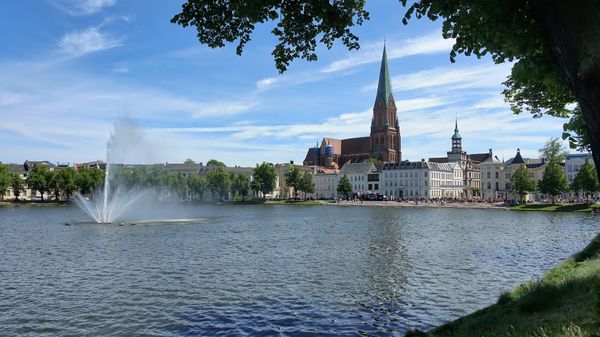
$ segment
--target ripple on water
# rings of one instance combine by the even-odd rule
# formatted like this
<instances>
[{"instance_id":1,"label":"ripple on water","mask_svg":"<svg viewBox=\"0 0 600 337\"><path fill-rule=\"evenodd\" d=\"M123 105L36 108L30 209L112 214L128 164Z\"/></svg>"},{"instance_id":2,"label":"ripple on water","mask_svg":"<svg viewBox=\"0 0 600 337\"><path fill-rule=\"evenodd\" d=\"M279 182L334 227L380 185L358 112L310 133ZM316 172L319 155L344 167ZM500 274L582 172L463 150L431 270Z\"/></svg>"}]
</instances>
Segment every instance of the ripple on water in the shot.
<instances>
[{"instance_id":1,"label":"ripple on water","mask_svg":"<svg viewBox=\"0 0 600 337\"><path fill-rule=\"evenodd\" d=\"M537 278L548 268L583 247L597 232L600 226L594 218L583 215L523 214L482 210L422 209L387 209L319 207L194 207L179 210L185 217L210 219L200 226L171 224L163 226L63 226L64 221L83 222L85 217L75 207L0 210L0 324L4 334L12 336L124 336L239 336L324 336L401 336L409 328L428 328L493 303L501 292L521 282Z\"/></svg>"}]
</instances>

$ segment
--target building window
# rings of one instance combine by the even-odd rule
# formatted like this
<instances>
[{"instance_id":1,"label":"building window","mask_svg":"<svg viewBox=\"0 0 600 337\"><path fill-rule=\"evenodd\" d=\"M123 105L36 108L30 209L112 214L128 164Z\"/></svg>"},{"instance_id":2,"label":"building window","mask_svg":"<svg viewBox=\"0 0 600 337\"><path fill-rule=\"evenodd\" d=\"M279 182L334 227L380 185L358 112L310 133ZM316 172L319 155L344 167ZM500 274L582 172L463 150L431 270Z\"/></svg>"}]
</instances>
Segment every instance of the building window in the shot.
<instances>
[{"instance_id":1,"label":"building window","mask_svg":"<svg viewBox=\"0 0 600 337\"><path fill-rule=\"evenodd\" d=\"M491 172L488 171L487 174L487 178L490 179L491 177Z\"/></svg>"}]
</instances>

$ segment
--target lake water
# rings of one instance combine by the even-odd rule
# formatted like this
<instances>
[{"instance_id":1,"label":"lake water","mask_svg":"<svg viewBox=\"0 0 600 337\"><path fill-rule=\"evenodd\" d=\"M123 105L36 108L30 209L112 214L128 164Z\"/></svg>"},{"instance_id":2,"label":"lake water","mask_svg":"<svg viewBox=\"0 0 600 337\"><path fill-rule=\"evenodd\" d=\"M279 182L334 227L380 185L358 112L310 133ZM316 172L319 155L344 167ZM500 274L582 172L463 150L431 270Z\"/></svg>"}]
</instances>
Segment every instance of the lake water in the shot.
<instances>
[{"instance_id":1,"label":"lake water","mask_svg":"<svg viewBox=\"0 0 600 337\"><path fill-rule=\"evenodd\" d=\"M190 206L171 210L168 216L200 219L192 223L178 224L113 225L79 224L64 226L65 222L87 221L86 216L76 207L52 207L0 209L0 336L274 336L400 336L409 328L426 329L494 303L500 293L522 282L538 278L549 268L585 246L600 230L599 217L582 214L532 213L485 210L316 206L312 207L288 206Z\"/></svg>"}]
</instances>

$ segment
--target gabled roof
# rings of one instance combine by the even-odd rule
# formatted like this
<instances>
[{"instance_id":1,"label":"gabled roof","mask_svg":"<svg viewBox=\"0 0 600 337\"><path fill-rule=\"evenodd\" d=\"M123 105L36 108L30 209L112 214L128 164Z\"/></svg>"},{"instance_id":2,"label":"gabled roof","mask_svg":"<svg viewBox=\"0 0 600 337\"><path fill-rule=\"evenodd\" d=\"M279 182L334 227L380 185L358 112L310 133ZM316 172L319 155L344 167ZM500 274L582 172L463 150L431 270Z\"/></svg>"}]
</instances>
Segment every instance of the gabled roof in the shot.
<instances>
[{"instance_id":1,"label":"gabled roof","mask_svg":"<svg viewBox=\"0 0 600 337\"><path fill-rule=\"evenodd\" d=\"M366 174L377 170L373 163L347 163L342 167L340 172L343 174L349 174L362 173Z\"/></svg>"},{"instance_id":2,"label":"gabled roof","mask_svg":"<svg viewBox=\"0 0 600 337\"><path fill-rule=\"evenodd\" d=\"M315 161L315 148L311 147L307 152L307 153L303 162L306 163L312 163ZM318 163L313 163L315 164L317 164Z\"/></svg>"},{"instance_id":3,"label":"gabled roof","mask_svg":"<svg viewBox=\"0 0 600 337\"><path fill-rule=\"evenodd\" d=\"M536 163L526 164L526 167L529 169L533 169L541 167L545 165L545 163L541 162Z\"/></svg>"},{"instance_id":4,"label":"gabled roof","mask_svg":"<svg viewBox=\"0 0 600 337\"><path fill-rule=\"evenodd\" d=\"M432 157L434 158L429 158L429 162L444 163L448 163L448 158L446 157Z\"/></svg>"},{"instance_id":5,"label":"gabled roof","mask_svg":"<svg viewBox=\"0 0 600 337\"><path fill-rule=\"evenodd\" d=\"M53 168L57 166L56 165L48 161L36 161L26 160L24 164L24 168L27 170L29 170L33 168L33 167L37 165L41 165L45 166L49 168Z\"/></svg>"},{"instance_id":6,"label":"gabled roof","mask_svg":"<svg viewBox=\"0 0 600 337\"><path fill-rule=\"evenodd\" d=\"M458 165L457 163L444 163L428 161L420 161L403 161L399 163L385 163L382 170L403 170L426 169L430 169L440 171L446 171L451 172L455 164Z\"/></svg>"},{"instance_id":7,"label":"gabled roof","mask_svg":"<svg viewBox=\"0 0 600 337\"><path fill-rule=\"evenodd\" d=\"M336 169L324 168L320 168L318 171L319 174L336 174L340 171Z\"/></svg>"},{"instance_id":8,"label":"gabled roof","mask_svg":"<svg viewBox=\"0 0 600 337\"><path fill-rule=\"evenodd\" d=\"M196 171L200 170L200 169L205 167L204 165L195 163L164 163L164 168L169 171L187 172Z\"/></svg>"},{"instance_id":9,"label":"gabled roof","mask_svg":"<svg viewBox=\"0 0 600 337\"><path fill-rule=\"evenodd\" d=\"M390 79L388 62L387 61L387 56L385 42L384 47L382 58L380 71L377 91L377 95L376 99L381 98L386 105L389 103L389 99L392 94L391 80Z\"/></svg>"},{"instance_id":10,"label":"gabled roof","mask_svg":"<svg viewBox=\"0 0 600 337\"><path fill-rule=\"evenodd\" d=\"M23 164L17 164L11 163L9 164L3 164L3 165L7 166L8 169L10 173L25 174L26 172L25 168Z\"/></svg>"}]
</instances>

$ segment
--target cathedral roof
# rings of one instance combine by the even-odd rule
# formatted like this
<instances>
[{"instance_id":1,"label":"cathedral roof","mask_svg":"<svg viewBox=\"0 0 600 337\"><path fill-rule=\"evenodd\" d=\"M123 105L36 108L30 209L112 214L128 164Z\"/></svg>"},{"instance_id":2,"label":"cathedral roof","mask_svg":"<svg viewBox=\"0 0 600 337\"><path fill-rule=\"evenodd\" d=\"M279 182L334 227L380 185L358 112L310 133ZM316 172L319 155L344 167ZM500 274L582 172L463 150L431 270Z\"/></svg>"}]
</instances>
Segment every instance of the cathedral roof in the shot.
<instances>
[{"instance_id":1,"label":"cathedral roof","mask_svg":"<svg viewBox=\"0 0 600 337\"><path fill-rule=\"evenodd\" d=\"M352 155L369 153L371 152L370 145L370 137L360 137L356 138L342 139L342 155Z\"/></svg>"},{"instance_id":2,"label":"cathedral roof","mask_svg":"<svg viewBox=\"0 0 600 337\"><path fill-rule=\"evenodd\" d=\"M386 47L384 43L384 48L382 58L380 71L377 92L377 98L381 97L386 105L389 103L389 99L392 94L392 89L387 58Z\"/></svg>"},{"instance_id":3,"label":"cathedral roof","mask_svg":"<svg viewBox=\"0 0 600 337\"><path fill-rule=\"evenodd\" d=\"M309 148L307 153L303 162L306 163L311 163L315 161L315 148L311 148L313 147ZM313 163L316 164L318 163Z\"/></svg>"}]
</instances>

